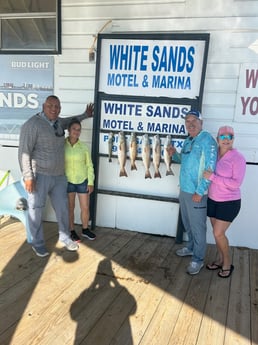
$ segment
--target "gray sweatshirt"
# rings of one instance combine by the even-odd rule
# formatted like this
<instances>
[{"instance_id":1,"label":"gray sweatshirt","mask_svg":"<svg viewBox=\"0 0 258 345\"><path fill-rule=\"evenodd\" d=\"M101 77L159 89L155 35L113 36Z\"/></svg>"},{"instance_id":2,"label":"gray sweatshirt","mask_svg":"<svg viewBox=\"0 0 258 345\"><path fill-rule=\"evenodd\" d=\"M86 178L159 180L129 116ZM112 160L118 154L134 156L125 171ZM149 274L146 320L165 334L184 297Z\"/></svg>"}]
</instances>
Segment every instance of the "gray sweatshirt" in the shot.
<instances>
[{"instance_id":1,"label":"gray sweatshirt","mask_svg":"<svg viewBox=\"0 0 258 345\"><path fill-rule=\"evenodd\" d=\"M56 123L57 129L48 121L44 117L42 113L40 113L33 116L24 123L21 129L19 143L18 156L20 167L24 180L34 179L36 173L55 176L64 175L64 145L65 141L64 130L67 129L68 125L72 118L76 117L80 121L87 118L87 113L77 116L73 116L65 118L58 118Z\"/></svg>"}]
</instances>

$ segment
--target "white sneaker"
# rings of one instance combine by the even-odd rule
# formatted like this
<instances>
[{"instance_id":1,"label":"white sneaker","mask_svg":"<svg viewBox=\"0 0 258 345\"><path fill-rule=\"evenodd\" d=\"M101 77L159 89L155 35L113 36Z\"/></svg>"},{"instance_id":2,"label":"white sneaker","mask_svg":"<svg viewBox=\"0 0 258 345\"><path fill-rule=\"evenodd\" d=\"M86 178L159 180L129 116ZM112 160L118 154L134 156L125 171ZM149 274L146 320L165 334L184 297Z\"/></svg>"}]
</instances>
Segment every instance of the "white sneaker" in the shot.
<instances>
[{"instance_id":1,"label":"white sneaker","mask_svg":"<svg viewBox=\"0 0 258 345\"><path fill-rule=\"evenodd\" d=\"M192 261L187 268L187 272L192 275L198 274L204 265L202 262L196 262Z\"/></svg>"},{"instance_id":2,"label":"white sneaker","mask_svg":"<svg viewBox=\"0 0 258 345\"><path fill-rule=\"evenodd\" d=\"M177 250L176 253L177 255L182 257L187 256L191 256L193 255L193 251L187 248L188 247L184 247L182 248Z\"/></svg>"},{"instance_id":3,"label":"white sneaker","mask_svg":"<svg viewBox=\"0 0 258 345\"><path fill-rule=\"evenodd\" d=\"M69 238L68 238L64 241L62 241L65 245L68 251L77 251L79 249L79 245L75 242L73 241Z\"/></svg>"}]
</instances>

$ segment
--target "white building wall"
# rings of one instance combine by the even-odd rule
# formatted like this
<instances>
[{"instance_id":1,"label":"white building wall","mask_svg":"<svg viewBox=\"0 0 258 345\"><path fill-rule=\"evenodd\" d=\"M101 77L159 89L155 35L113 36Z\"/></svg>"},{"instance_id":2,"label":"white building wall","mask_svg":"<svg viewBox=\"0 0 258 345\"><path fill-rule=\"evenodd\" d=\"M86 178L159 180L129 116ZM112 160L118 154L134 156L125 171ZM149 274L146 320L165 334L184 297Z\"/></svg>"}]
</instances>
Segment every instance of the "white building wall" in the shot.
<instances>
[{"instance_id":1,"label":"white building wall","mask_svg":"<svg viewBox=\"0 0 258 345\"><path fill-rule=\"evenodd\" d=\"M115 0L111 1L99 0L90 1L84 0L62 0L62 55L55 57L55 92L62 102L62 116L83 112L86 103L93 101L94 97L95 71L95 62L89 62L89 52L92 47L96 48L96 36L103 27L103 32L163 32L210 33L210 42L202 111L204 119L204 128L208 130L215 136L219 126L226 124L234 126L236 134L235 145L245 156L247 161L258 163L257 151L258 145L258 123L240 123L234 121L238 83L241 64L246 63L257 63L258 43L258 0L218 0L214 1L200 0L130 0ZM258 248L258 242L256 232L258 220L257 204L254 199L257 192L256 177L258 173L258 165L247 165L247 173L242 190L242 198L243 206L240 214L229 232L231 244ZM117 208L118 200L105 200L106 196L101 199L98 215L98 222L103 226L122 224L122 228L126 227L122 220L127 219L126 207L119 208L119 221L117 221ZM6 170L11 165L14 178L19 176L18 164L12 162L9 166L8 157L13 157L14 148L1 148L2 170ZM91 146L92 130L92 120L86 120L83 124L82 139ZM152 214L162 214L162 224L169 222L170 217L164 217L160 204ZM157 233L152 228L154 218L150 218L149 223L137 224L137 227L150 228L150 232ZM143 208L140 204L142 211L141 215L145 220L151 206ZM52 211L48 209L45 217L50 220L54 219ZM176 227L173 216L171 235L175 235ZM208 242L214 242L209 225ZM77 207L76 219L79 223L79 212ZM104 207L108 203L109 208Z\"/></svg>"}]
</instances>

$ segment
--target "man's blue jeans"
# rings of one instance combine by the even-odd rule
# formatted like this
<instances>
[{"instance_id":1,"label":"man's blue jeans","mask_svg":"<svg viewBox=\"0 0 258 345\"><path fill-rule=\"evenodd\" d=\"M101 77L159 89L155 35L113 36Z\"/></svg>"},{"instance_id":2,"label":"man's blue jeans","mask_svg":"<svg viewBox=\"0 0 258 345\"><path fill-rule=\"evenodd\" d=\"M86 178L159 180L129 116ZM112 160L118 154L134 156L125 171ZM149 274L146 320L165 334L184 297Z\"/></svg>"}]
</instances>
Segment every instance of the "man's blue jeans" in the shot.
<instances>
[{"instance_id":1,"label":"man's blue jeans","mask_svg":"<svg viewBox=\"0 0 258 345\"><path fill-rule=\"evenodd\" d=\"M197 262L203 262L205 256L207 243L206 244L207 221L207 195L204 195L200 203L192 202L192 194L180 191L179 199L182 218L183 225L188 235L189 241L186 245L188 249L193 251L192 261Z\"/></svg>"},{"instance_id":2,"label":"man's blue jeans","mask_svg":"<svg viewBox=\"0 0 258 345\"><path fill-rule=\"evenodd\" d=\"M35 247L40 247L45 245L44 237L42 220L43 216L43 212L46 204L47 196L49 196L52 206L55 212L58 224L59 230L59 241L65 241L69 236L69 221L68 208L67 185L67 180L65 176L52 176L37 174L36 179L36 191L32 193L28 193L28 219L31 233L32 237L32 245Z\"/></svg>"}]
</instances>

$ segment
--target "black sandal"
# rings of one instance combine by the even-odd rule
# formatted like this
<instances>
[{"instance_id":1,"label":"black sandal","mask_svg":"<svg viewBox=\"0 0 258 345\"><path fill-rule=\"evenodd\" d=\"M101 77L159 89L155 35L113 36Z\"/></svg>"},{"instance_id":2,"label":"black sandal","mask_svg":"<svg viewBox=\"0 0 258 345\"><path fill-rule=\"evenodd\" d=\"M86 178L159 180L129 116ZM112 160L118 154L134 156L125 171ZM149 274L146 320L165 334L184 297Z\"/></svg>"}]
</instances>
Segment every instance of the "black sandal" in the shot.
<instances>
[{"instance_id":1,"label":"black sandal","mask_svg":"<svg viewBox=\"0 0 258 345\"><path fill-rule=\"evenodd\" d=\"M222 278L226 278L230 277L234 269L234 266L232 265L231 264L230 269L223 269L223 268L218 272L218 276ZM227 274L223 274L223 272L228 272Z\"/></svg>"}]
</instances>

